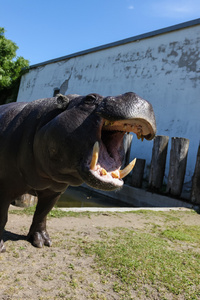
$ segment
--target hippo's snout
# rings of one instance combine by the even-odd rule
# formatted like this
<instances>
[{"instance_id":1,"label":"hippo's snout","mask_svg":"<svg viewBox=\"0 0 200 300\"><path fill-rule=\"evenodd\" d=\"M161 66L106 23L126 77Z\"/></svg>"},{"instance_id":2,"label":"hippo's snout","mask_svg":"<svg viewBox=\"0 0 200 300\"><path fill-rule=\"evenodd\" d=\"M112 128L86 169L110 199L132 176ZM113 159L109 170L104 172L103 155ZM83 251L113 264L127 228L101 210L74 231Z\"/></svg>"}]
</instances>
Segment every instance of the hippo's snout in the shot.
<instances>
[{"instance_id":1,"label":"hippo's snout","mask_svg":"<svg viewBox=\"0 0 200 300\"><path fill-rule=\"evenodd\" d=\"M101 117L101 123L99 131L100 133L97 137L96 141L84 167L83 178L87 184L100 189L111 190L121 187L123 184L122 178L129 174L135 165L136 159L129 163L130 164L121 171L121 167L123 162L124 155L123 138L126 133L135 133L138 139L145 139L150 140L154 138L156 133L156 127L155 116L151 104L134 93L128 93L115 97L107 97L103 99L100 105L95 112Z\"/></svg>"}]
</instances>

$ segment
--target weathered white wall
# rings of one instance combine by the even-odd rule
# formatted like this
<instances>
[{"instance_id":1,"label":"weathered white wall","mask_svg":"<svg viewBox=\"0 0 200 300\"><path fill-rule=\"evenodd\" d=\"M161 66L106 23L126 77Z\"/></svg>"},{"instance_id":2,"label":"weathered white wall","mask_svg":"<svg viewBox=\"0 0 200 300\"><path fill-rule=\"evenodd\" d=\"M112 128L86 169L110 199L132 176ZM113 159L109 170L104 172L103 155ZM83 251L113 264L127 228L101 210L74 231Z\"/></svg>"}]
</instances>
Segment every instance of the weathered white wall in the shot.
<instances>
[{"instance_id":1,"label":"weathered white wall","mask_svg":"<svg viewBox=\"0 0 200 300\"><path fill-rule=\"evenodd\" d=\"M29 101L45 97L51 97L55 88L60 88L60 92L64 94L69 94L74 93L83 95L94 92L104 95L115 95L130 91L134 91L144 98L151 102L155 111L157 122L157 135L167 135L171 137L184 137L190 139L190 143L186 177L185 181L190 181L193 174L196 159L196 155L200 137L200 34L200 25L194 26L162 34L102 50L70 58L65 60L43 65L33 68L26 74L22 78L18 97L18 101ZM134 137L131 156L146 159L148 166L150 163L153 142L141 142ZM170 145L169 143L166 173L168 172Z\"/></svg>"}]
</instances>

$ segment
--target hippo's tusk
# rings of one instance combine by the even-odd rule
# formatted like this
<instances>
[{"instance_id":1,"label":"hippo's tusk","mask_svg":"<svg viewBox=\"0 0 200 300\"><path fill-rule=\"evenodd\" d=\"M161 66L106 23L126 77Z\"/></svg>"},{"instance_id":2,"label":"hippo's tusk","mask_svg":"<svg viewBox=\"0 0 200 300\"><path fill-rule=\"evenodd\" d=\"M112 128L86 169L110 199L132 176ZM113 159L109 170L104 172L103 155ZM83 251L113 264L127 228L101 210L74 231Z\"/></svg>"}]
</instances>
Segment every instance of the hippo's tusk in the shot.
<instances>
[{"instance_id":1,"label":"hippo's tusk","mask_svg":"<svg viewBox=\"0 0 200 300\"><path fill-rule=\"evenodd\" d=\"M124 178L126 176L131 172L134 167L136 162L136 158L128 164L123 170L119 170L119 175L120 179Z\"/></svg>"},{"instance_id":2,"label":"hippo's tusk","mask_svg":"<svg viewBox=\"0 0 200 300\"><path fill-rule=\"evenodd\" d=\"M90 165L90 169L93 170L95 169L98 159L99 155L99 143L100 142L96 141L93 148L92 159Z\"/></svg>"},{"instance_id":3,"label":"hippo's tusk","mask_svg":"<svg viewBox=\"0 0 200 300\"><path fill-rule=\"evenodd\" d=\"M122 170L117 170L112 172L111 175L114 178L119 178L121 179L128 175L131 171L135 165L136 161L136 158L131 162Z\"/></svg>"}]
</instances>

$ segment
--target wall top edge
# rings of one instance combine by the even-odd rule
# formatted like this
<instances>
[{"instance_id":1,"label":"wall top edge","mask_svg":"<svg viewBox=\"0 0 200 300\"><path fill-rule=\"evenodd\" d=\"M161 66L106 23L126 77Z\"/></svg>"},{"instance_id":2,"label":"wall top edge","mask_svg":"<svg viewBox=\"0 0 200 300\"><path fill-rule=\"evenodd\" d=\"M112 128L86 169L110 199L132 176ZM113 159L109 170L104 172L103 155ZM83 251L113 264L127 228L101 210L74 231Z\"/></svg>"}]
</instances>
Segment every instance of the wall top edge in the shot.
<instances>
[{"instance_id":1,"label":"wall top edge","mask_svg":"<svg viewBox=\"0 0 200 300\"><path fill-rule=\"evenodd\" d=\"M42 66L58 62L75 57L99 51L118 46L148 38L163 34L172 32L178 30L198 25L200 25L200 18L171 26L156 30L146 33L138 35L128 38L106 44L81 51L57 58L49 60L36 64L30 66L29 69L33 69Z\"/></svg>"}]
</instances>

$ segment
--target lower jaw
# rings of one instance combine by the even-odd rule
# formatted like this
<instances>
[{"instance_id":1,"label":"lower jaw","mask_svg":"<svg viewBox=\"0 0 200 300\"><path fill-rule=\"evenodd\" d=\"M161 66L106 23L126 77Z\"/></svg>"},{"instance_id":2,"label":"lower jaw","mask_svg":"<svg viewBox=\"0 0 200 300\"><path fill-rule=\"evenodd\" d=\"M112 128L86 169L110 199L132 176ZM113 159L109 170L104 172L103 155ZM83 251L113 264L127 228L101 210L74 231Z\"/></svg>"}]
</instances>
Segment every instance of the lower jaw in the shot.
<instances>
[{"instance_id":1,"label":"lower jaw","mask_svg":"<svg viewBox=\"0 0 200 300\"><path fill-rule=\"evenodd\" d=\"M111 191L116 190L122 188L123 184L124 184L123 180L117 179L113 179L112 181L104 180L102 177L102 179L95 176L94 176L90 170L88 170L87 174L85 174L81 177L83 178L85 183L89 186L96 189L107 191Z\"/></svg>"}]
</instances>

